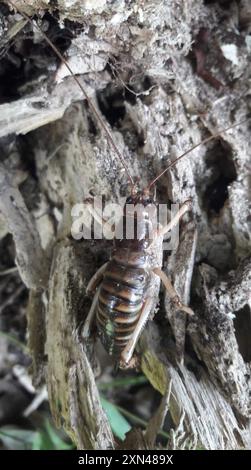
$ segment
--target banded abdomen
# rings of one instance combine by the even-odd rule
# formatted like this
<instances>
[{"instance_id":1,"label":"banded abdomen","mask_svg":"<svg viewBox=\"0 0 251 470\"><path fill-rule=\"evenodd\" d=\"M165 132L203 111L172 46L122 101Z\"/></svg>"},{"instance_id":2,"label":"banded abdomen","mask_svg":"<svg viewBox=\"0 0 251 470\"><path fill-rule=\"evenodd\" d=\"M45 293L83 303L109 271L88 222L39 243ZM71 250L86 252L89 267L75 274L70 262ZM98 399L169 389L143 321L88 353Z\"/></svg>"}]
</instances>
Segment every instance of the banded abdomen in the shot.
<instances>
[{"instance_id":1,"label":"banded abdomen","mask_svg":"<svg viewBox=\"0 0 251 470\"><path fill-rule=\"evenodd\" d=\"M131 251L135 246L135 242L127 242L127 247L120 247L115 250L111 260L108 264L100 287L100 291L98 300L96 321L98 330L102 343L109 354L118 357L132 336L142 308L148 283L149 275L146 269L148 262L148 257L142 249L138 251Z\"/></svg>"}]
</instances>

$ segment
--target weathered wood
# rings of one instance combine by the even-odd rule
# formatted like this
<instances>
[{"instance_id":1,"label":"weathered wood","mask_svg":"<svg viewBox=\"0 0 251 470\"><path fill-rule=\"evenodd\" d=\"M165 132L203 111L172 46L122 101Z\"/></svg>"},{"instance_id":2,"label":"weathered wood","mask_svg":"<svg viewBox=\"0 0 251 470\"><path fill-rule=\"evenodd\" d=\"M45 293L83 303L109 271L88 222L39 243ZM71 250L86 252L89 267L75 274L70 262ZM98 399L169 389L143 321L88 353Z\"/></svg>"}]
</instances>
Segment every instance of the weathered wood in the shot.
<instances>
[{"instance_id":1,"label":"weathered wood","mask_svg":"<svg viewBox=\"0 0 251 470\"><path fill-rule=\"evenodd\" d=\"M193 198L193 215L186 218L180 226L180 246L168 256L164 252L164 269L171 277L184 302L190 302L196 316L189 320L180 312L176 313L167 297L160 305L156 318L147 325L139 345L142 369L152 384L164 396L161 405L153 420L154 432L132 429L123 447L151 448L168 407L173 421L168 448L190 448L227 449L250 448L250 368L251 356L247 341L250 330L250 227L249 200L250 131L247 123L223 135L221 139L195 150L157 184L157 195L163 204L169 199L181 203L189 197ZM58 2L59 17L84 22L86 27L73 42L67 53L90 97L96 102L96 92L108 115L102 116L109 127L107 116L117 124L111 131L115 141L134 175L139 176L142 186L148 182L173 159L208 135L244 118L249 110L250 45L247 30L237 22L246 15L244 1L224 12L217 3L206 5L201 0L143 2L135 1L133 7L126 3L98 1L92 2ZM79 448L108 448L114 446L111 429L101 407L93 371L97 365L92 340L83 346L79 328L90 307L84 296L86 283L100 264L97 260L109 257L108 243L74 242L71 238L71 207L91 194L106 196L106 201L122 201L128 189L124 171L109 146L105 134L83 102L83 96L72 79L61 66L59 71L48 79L49 89L38 81L35 91L27 93L18 100L0 105L1 137L30 132L28 142L34 154L40 194L45 198L55 227L55 234L46 220L43 230L49 232L48 254L53 252L48 291L31 293L29 309L29 330L35 383L46 377L53 416L59 425L63 419L65 428ZM36 211L33 207L30 214L25 211L26 228L16 240L16 249L27 254L24 280L28 286L37 289L40 266L34 270L30 257L35 249L37 259L42 259L31 219ZM197 75L188 57L201 26L209 32L205 65L225 87L217 89ZM45 8L48 2L37 0L33 2L18 2L30 14ZM39 325L38 311L42 314L39 342L35 344ZM167 407L167 396L171 381L173 390ZM114 76L104 69L107 63ZM91 63L98 65L90 72ZM31 246L29 234L33 234Z\"/></svg>"},{"instance_id":2,"label":"weathered wood","mask_svg":"<svg viewBox=\"0 0 251 470\"><path fill-rule=\"evenodd\" d=\"M48 276L48 261L42 249L40 240L33 216L29 213L21 194L18 189L15 179L16 175L11 173L4 164L0 164L0 209L6 221L9 231L13 236L16 248L16 262L22 279L26 286L32 289L42 289L46 287Z\"/></svg>"},{"instance_id":3,"label":"weathered wood","mask_svg":"<svg viewBox=\"0 0 251 470\"><path fill-rule=\"evenodd\" d=\"M88 267L81 260L82 250L67 242L61 242L54 248L51 277L50 279L47 318L47 334L45 351L48 355L47 376L47 384L51 409L54 419L58 426L63 425L79 449L104 449L113 448L114 444L110 426L101 405L93 371L86 352L78 333L78 314L83 302L83 293L86 286L83 277L84 269Z\"/></svg>"}]
</instances>

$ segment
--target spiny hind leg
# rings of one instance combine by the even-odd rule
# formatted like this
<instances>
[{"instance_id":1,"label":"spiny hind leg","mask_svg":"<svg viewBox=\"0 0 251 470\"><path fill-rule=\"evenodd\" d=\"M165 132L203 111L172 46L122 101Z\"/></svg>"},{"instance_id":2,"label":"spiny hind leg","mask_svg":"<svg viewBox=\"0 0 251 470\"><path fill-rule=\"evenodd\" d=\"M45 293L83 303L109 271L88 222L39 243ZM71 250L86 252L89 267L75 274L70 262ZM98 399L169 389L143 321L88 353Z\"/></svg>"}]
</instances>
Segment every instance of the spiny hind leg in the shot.
<instances>
[{"instance_id":1,"label":"spiny hind leg","mask_svg":"<svg viewBox=\"0 0 251 470\"><path fill-rule=\"evenodd\" d=\"M108 262L104 264L95 272L95 273L90 280L86 288L86 293L88 294L94 292L96 288L96 292L92 301L92 304L85 321L84 324L81 334L82 337L85 338L89 337L91 327L94 317L97 304L100 287L97 289L102 280L103 279L103 275L106 269Z\"/></svg>"},{"instance_id":2,"label":"spiny hind leg","mask_svg":"<svg viewBox=\"0 0 251 470\"><path fill-rule=\"evenodd\" d=\"M182 205L178 211L168 224L158 230L158 235L162 235L163 236L175 227L178 223L181 218L187 211L191 210L192 206L192 201L191 199L187 199Z\"/></svg>"},{"instance_id":3,"label":"spiny hind leg","mask_svg":"<svg viewBox=\"0 0 251 470\"><path fill-rule=\"evenodd\" d=\"M94 292L102 280L103 279L103 275L105 271L108 264L108 262L107 262L101 266L92 277L88 283L88 284L86 288L86 293L88 294Z\"/></svg>"},{"instance_id":4,"label":"spiny hind leg","mask_svg":"<svg viewBox=\"0 0 251 470\"><path fill-rule=\"evenodd\" d=\"M100 287L99 287L96 292L93 299L90 309L84 323L84 325L81 332L81 337L84 339L88 339L90 336L91 327L94 319L97 305L98 301L99 291L100 293Z\"/></svg>"},{"instance_id":5,"label":"spiny hind leg","mask_svg":"<svg viewBox=\"0 0 251 470\"><path fill-rule=\"evenodd\" d=\"M130 368L137 366L138 361L137 357L133 356L133 353L140 335L144 326L147 321L153 307L154 299L153 297L148 297L144 303L141 310L139 318L132 336L123 350L121 354L120 359L119 367L123 369Z\"/></svg>"},{"instance_id":6,"label":"spiny hind leg","mask_svg":"<svg viewBox=\"0 0 251 470\"><path fill-rule=\"evenodd\" d=\"M162 227L163 226L161 226L153 232L153 244L156 238L157 237L161 236L163 237L179 223L179 221L184 214L192 208L192 200L188 198L182 205L178 211L168 224ZM151 249L151 244L148 249L147 250Z\"/></svg>"},{"instance_id":7,"label":"spiny hind leg","mask_svg":"<svg viewBox=\"0 0 251 470\"><path fill-rule=\"evenodd\" d=\"M89 213L96 221L101 227L104 225L109 226L111 232L114 232L114 228L113 224L112 224L101 215L102 211L103 210L99 207L100 208L95 207L93 198L89 197L90 198L87 198L83 201Z\"/></svg>"},{"instance_id":8,"label":"spiny hind leg","mask_svg":"<svg viewBox=\"0 0 251 470\"><path fill-rule=\"evenodd\" d=\"M170 280L164 272L158 267L157 267L152 270L155 274L159 276L165 287L172 301L177 309L183 311L187 314L189 315L193 315L194 313L192 309L182 303L180 298L173 286Z\"/></svg>"}]
</instances>

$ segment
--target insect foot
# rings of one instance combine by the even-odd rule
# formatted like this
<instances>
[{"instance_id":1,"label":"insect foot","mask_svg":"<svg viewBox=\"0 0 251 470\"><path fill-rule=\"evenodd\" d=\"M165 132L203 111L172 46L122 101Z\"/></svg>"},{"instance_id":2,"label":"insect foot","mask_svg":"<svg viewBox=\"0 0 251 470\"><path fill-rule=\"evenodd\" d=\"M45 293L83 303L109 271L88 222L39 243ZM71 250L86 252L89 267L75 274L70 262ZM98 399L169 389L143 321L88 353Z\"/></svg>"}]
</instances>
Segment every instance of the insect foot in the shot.
<instances>
[{"instance_id":1,"label":"insect foot","mask_svg":"<svg viewBox=\"0 0 251 470\"><path fill-rule=\"evenodd\" d=\"M129 369L133 369L137 371L139 371L141 370L140 365L140 359L139 355L134 354L128 362L127 362L122 358L120 359L119 364L119 368L125 370Z\"/></svg>"},{"instance_id":2,"label":"insect foot","mask_svg":"<svg viewBox=\"0 0 251 470\"><path fill-rule=\"evenodd\" d=\"M183 311L187 314L191 316L195 315L194 314L193 310L187 306L186 306L183 304L178 296L177 296L172 299L172 300L175 306L178 310L182 310Z\"/></svg>"},{"instance_id":3,"label":"insect foot","mask_svg":"<svg viewBox=\"0 0 251 470\"><path fill-rule=\"evenodd\" d=\"M187 199L184 203L184 205L187 209L188 210L192 210L193 204L192 198Z\"/></svg>"}]
</instances>

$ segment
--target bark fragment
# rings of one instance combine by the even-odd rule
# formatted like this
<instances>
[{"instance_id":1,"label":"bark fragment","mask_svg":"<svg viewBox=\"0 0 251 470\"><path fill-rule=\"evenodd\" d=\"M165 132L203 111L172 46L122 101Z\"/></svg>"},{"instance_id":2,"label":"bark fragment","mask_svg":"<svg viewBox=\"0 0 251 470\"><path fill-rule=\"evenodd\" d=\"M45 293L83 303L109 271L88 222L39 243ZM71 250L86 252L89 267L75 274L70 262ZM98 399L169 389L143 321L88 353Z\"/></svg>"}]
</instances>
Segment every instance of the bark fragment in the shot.
<instances>
[{"instance_id":1,"label":"bark fragment","mask_svg":"<svg viewBox=\"0 0 251 470\"><path fill-rule=\"evenodd\" d=\"M250 226L249 201L250 135L248 122L208 145L197 149L157 183L157 196L160 202L182 202L193 197L193 215L182 223L180 229L180 245L170 256L164 252L164 268L171 277L184 302L189 302L196 315L188 320L180 313L175 313L167 299L162 302L154 320L147 324L139 344L142 369L152 384L164 397L156 422L160 426L165 413L167 392L172 381L172 390L169 406L173 427L168 448L250 449L250 355L244 330L250 334L250 298L249 294L250 258ZM20 269L24 281L32 290L29 308L29 330L35 383L40 383L46 377L53 416L59 425L63 420L65 428L79 448L109 448L115 445L108 421L102 410L94 377L96 362L92 339L88 345L82 345L79 328L87 313L89 305L84 296L86 284L92 274L109 256L108 242L80 243L71 240L71 207L91 195L103 195L107 201L121 201L128 192L128 185L124 172L107 142L106 136L91 113L74 81L69 76L59 83L65 72L50 60L49 78L47 69L43 82L36 79L28 81L27 88L19 87L20 98L0 105L1 138L7 139L28 133L27 142L33 153L40 193L44 196L55 231L46 222L50 240L47 259L52 258L51 276L45 268L38 234L32 221L34 207L28 212L16 188L10 183L6 191L1 187L1 209L11 221L18 217L23 232L16 233L13 223L10 228L14 234ZM79 74L89 96L102 111L104 119L133 174L140 177L142 187L172 160L207 136L244 118L250 110L250 58L248 26L242 17L246 2L240 2L226 12L216 2L208 6L199 0L179 1L136 2L133 9L127 2L58 2L58 14L61 22L66 18L86 25L72 41L68 54L70 58L79 57ZM193 41L202 27L210 31L210 39L218 46L207 51L207 62L209 69L225 87L216 89L196 75L188 57ZM127 437L124 447L145 448L152 445L155 437L134 428ZM30 15L48 7L53 15L52 7L45 1L18 2ZM233 44L237 51L238 62L229 60L221 52L226 44ZM10 187L14 191L15 207L6 199ZM97 67L89 71L91 58L97 58ZM36 42L42 46L42 41L34 30ZM240 321L241 316L246 319L246 329ZM36 289L44 288L42 297ZM185 347L184 362L180 361Z\"/></svg>"}]
</instances>

